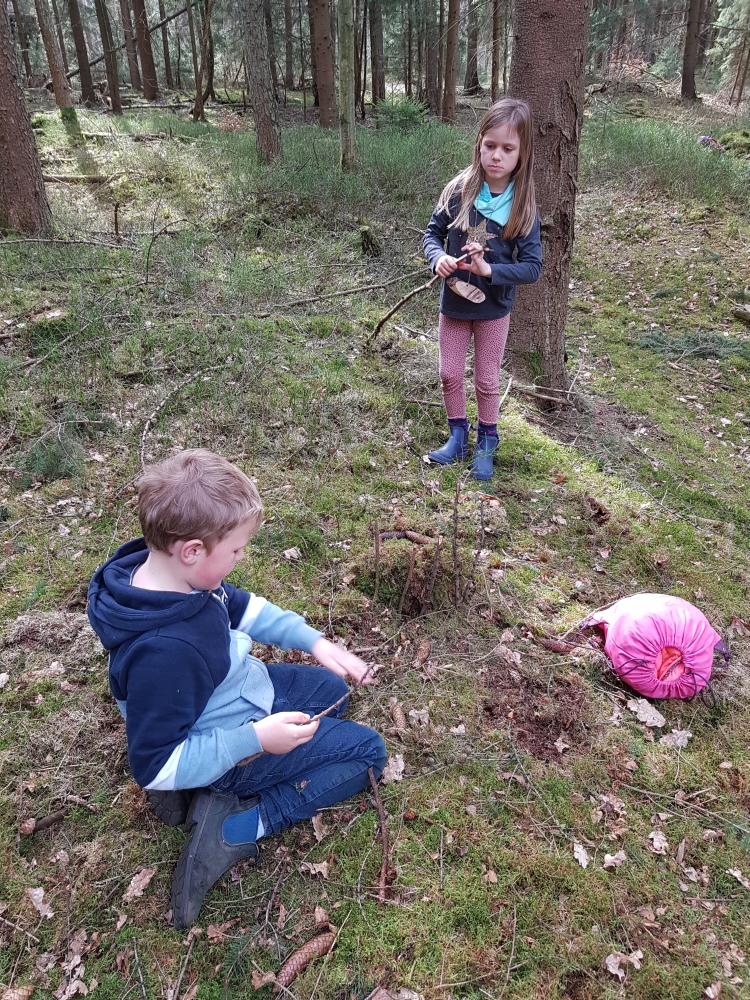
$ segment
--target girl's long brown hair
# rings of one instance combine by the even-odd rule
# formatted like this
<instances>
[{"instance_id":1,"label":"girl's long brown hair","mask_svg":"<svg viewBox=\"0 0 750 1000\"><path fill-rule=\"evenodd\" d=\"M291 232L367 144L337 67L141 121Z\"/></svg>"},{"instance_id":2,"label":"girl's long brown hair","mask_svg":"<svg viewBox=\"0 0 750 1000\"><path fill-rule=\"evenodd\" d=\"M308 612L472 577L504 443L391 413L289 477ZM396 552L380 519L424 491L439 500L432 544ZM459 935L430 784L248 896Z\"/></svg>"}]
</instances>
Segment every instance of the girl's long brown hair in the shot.
<instances>
[{"instance_id":1,"label":"girl's long brown hair","mask_svg":"<svg viewBox=\"0 0 750 1000\"><path fill-rule=\"evenodd\" d=\"M459 210L449 227L465 231L468 227L471 208L484 183L484 173L481 165L480 150L482 139L487 132L499 126L510 125L518 134L520 146L518 163L512 177L514 184L513 202L510 216L502 234L506 239L528 235L533 226L537 212L533 174L533 125L531 108L525 100L511 98L503 98L488 109L480 123L478 135L473 151L472 163L453 178L442 191L437 208L448 214L451 199L460 191L461 197Z\"/></svg>"}]
</instances>

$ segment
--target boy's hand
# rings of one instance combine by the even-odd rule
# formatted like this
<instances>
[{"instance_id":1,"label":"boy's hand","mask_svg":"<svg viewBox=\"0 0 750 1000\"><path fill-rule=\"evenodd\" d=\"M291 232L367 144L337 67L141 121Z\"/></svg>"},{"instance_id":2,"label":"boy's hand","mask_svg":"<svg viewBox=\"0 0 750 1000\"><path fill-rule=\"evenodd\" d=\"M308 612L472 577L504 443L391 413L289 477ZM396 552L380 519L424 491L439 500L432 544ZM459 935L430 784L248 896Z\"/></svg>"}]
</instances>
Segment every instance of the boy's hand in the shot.
<instances>
[{"instance_id":1,"label":"boy's hand","mask_svg":"<svg viewBox=\"0 0 750 1000\"><path fill-rule=\"evenodd\" d=\"M337 645L320 636L311 647L311 653L321 665L343 678L350 677L357 684L367 684L374 683L372 673L367 674L369 667L360 658Z\"/></svg>"},{"instance_id":2,"label":"boy's hand","mask_svg":"<svg viewBox=\"0 0 750 1000\"><path fill-rule=\"evenodd\" d=\"M302 712L281 712L269 716L255 723L255 729L264 751L271 754L284 754L309 741L315 734L319 725L319 720L311 723L310 716Z\"/></svg>"}]
</instances>

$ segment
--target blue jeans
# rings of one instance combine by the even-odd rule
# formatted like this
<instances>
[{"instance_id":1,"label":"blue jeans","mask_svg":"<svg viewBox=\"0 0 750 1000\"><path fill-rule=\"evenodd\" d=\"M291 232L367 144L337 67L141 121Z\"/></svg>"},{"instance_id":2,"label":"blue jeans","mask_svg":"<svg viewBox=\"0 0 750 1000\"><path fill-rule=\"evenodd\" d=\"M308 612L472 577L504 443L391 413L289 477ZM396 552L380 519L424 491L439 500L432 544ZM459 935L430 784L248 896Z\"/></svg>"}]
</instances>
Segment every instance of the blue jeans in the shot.
<instances>
[{"instance_id":1,"label":"blue jeans","mask_svg":"<svg viewBox=\"0 0 750 1000\"><path fill-rule=\"evenodd\" d=\"M312 740L285 754L265 754L244 765L236 765L213 784L215 791L234 794L241 798L259 795L262 821L267 831L275 833L300 820L311 818L319 809L331 806L360 792L369 785L368 768L372 767L376 777L380 776L388 757L382 738L372 729L337 716L347 707L345 701L335 713L322 719ZM284 664L267 664L275 695L271 712L300 711L314 714L325 709L344 695L348 689L345 681L325 668Z\"/></svg>"}]
</instances>

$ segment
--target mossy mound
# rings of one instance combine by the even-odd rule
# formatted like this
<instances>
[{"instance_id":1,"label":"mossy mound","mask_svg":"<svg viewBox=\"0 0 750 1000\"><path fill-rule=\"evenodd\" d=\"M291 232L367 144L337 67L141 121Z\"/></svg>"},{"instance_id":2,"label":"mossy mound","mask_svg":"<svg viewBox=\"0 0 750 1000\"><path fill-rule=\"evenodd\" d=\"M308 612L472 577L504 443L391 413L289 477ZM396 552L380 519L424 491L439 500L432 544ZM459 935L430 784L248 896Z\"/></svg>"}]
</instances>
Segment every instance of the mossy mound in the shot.
<instances>
[{"instance_id":1,"label":"mossy mound","mask_svg":"<svg viewBox=\"0 0 750 1000\"><path fill-rule=\"evenodd\" d=\"M725 133L720 139L720 143L724 146L727 152L739 157L750 157L750 130L745 129Z\"/></svg>"}]
</instances>

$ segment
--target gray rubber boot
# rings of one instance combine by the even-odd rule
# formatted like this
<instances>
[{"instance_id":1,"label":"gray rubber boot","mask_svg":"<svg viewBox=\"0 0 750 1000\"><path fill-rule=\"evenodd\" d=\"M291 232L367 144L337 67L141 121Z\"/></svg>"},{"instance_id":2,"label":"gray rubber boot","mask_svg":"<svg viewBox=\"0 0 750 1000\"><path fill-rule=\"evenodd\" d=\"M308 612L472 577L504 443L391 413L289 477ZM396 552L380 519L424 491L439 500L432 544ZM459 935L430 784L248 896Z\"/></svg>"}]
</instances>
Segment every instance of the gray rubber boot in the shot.
<instances>
[{"instance_id":1,"label":"gray rubber boot","mask_svg":"<svg viewBox=\"0 0 750 1000\"><path fill-rule=\"evenodd\" d=\"M174 928L186 928L197 919L206 894L211 887L232 865L245 858L258 857L259 850L254 841L230 846L221 834L224 821L228 816L248 811L259 804L259 797L240 799L233 795L220 794L210 789L199 789L194 795L186 820L189 839L178 861L172 883L172 902L173 922Z\"/></svg>"},{"instance_id":2,"label":"gray rubber boot","mask_svg":"<svg viewBox=\"0 0 750 1000\"><path fill-rule=\"evenodd\" d=\"M146 790L146 796L148 801L157 817L166 825L172 827L184 825L194 792L194 789L188 790L160 791L156 790Z\"/></svg>"}]
</instances>

